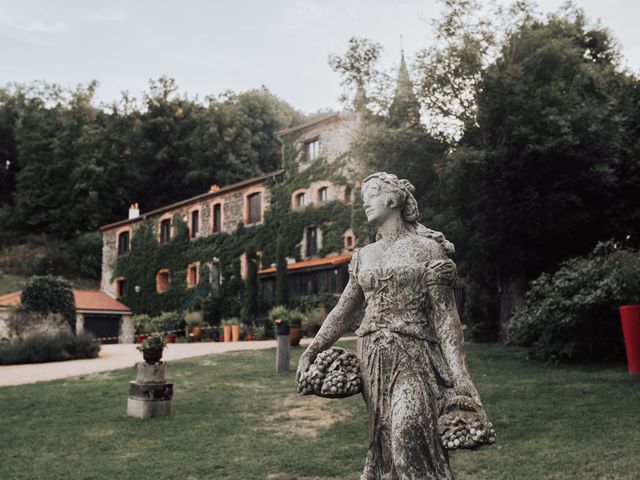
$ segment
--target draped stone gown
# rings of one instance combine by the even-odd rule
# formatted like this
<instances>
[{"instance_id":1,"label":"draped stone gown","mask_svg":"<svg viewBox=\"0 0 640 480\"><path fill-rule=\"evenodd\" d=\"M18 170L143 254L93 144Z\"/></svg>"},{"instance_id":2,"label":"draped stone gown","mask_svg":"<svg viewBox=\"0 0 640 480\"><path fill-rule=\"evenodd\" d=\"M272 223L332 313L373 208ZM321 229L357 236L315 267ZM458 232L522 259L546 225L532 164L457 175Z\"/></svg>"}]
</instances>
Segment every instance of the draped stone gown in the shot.
<instances>
[{"instance_id":1,"label":"draped stone gown","mask_svg":"<svg viewBox=\"0 0 640 480\"><path fill-rule=\"evenodd\" d=\"M447 389L452 386L452 375L445 361L434 329L432 310L428 287L434 283L452 285L455 274L455 264L450 260L437 260L419 264L367 269L360 269L357 250L350 265L351 281L360 284L367 303L364 318L356 333L358 337L357 354L361 366L363 381L363 394L369 413L369 438L366 464L361 480L447 480L452 478L447 451L443 447L436 430L436 422Z\"/></svg>"}]
</instances>

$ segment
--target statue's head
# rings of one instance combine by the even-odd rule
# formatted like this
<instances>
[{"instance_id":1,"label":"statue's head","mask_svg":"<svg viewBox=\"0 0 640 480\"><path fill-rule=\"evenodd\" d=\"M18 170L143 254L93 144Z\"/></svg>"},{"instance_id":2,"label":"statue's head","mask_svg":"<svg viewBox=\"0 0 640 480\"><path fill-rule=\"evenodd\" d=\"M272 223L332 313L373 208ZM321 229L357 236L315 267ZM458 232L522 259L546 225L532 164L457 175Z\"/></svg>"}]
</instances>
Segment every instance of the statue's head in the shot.
<instances>
[{"instance_id":1,"label":"statue's head","mask_svg":"<svg viewBox=\"0 0 640 480\"><path fill-rule=\"evenodd\" d=\"M364 204L365 213L370 223L379 224L383 223L389 216L396 215L401 215L402 219L408 224L416 224L419 214L418 206L413 194L416 190L408 180L400 179L395 175L384 172L377 172L367 177L362 184L362 196Z\"/></svg>"}]
</instances>

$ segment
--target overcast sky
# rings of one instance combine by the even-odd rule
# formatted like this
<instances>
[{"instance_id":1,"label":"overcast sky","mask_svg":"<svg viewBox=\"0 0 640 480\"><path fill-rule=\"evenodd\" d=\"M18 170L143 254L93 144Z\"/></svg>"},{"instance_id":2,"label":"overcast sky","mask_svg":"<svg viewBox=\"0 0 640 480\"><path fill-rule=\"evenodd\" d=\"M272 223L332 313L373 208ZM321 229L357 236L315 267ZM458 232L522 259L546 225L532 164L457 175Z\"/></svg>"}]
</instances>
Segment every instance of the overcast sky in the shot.
<instances>
[{"instance_id":1,"label":"overcast sky","mask_svg":"<svg viewBox=\"0 0 640 480\"><path fill-rule=\"evenodd\" d=\"M226 90L242 91L263 85L298 109L308 112L338 107L339 79L326 63L330 53L344 53L350 36L361 36L380 42L385 47L384 64L391 67L398 64L401 46L409 57L432 41L429 19L439 15L440 5L434 0L294 0L176 1L154 0L106 1L0 0L0 84L44 80L70 87L95 79L101 82L97 97L105 102L119 98L123 89L138 97L146 88L149 79L166 75L176 79L181 89L192 95L220 94ZM640 2L633 0L577 0L591 20L599 19L613 31L630 68L640 72L640 29L636 26L640 15ZM541 11L557 10L563 0L539 0Z\"/></svg>"}]
</instances>

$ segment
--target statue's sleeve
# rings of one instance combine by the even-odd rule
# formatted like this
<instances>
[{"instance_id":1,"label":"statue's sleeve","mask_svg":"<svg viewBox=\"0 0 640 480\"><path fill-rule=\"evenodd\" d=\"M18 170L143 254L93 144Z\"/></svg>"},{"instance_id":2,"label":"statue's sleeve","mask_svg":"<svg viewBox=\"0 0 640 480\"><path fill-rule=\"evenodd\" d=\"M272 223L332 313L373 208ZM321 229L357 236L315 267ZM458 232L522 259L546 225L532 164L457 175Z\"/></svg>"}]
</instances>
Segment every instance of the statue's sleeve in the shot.
<instances>
[{"instance_id":1,"label":"statue's sleeve","mask_svg":"<svg viewBox=\"0 0 640 480\"><path fill-rule=\"evenodd\" d=\"M350 276L350 280L355 283L357 283L357 278L360 266L359 261L359 249L354 249L351 260L349 265L348 270Z\"/></svg>"},{"instance_id":2,"label":"statue's sleeve","mask_svg":"<svg viewBox=\"0 0 640 480\"><path fill-rule=\"evenodd\" d=\"M428 273L427 281L428 285L444 285L453 288L456 282L457 272L455 263L449 259L439 259L428 262L427 261Z\"/></svg>"}]
</instances>

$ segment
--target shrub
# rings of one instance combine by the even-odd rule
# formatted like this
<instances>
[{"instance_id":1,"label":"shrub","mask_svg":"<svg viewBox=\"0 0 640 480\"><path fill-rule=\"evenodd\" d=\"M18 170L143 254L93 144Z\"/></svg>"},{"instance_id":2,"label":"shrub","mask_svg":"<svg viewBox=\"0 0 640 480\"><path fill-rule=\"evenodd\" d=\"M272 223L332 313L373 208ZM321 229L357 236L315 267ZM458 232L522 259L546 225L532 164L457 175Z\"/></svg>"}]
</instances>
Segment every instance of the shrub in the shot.
<instances>
[{"instance_id":1,"label":"shrub","mask_svg":"<svg viewBox=\"0 0 640 480\"><path fill-rule=\"evenodd\" d=\"M154 327L154 331L161 332L177 331L181 326L182 320L181 316L178 312L172 311L170 312L162 312L159 316L152 319L151 322ZM199 313L202 315L199 311L195 313Z\"/></svg>"},{"instance_id":2,"label":"shrub","mask_svg":"<svg viewBox=\"0 0 640 480\"><path fill-rule=\"evenodd\" d=\"M22 291L21 296L21 302L22 306L29 310L40 313L45 315L49 313L60 313L69 324L72 330L75 330L76 308L73 293L70 284L62 278L48 275L46 276L34 276L29 279Z\"/></svg>"},{"instance_id":3,"label":"shrub","mask_svg":"<svg viewBox=\"0 0 640 480\"><path fill-rule=\"evenodd\" d=\"M150 316L145 314L138 314L140 315L135 315L131 318L136 334L139 335L145 333L152 333L148 331L151 324L151 320L152 320Z\"/></svg>"},{"instance_id":4,"label":"shrub","mask_svg":"<svg viewBox=\"0 0 640 480\"><path fill-rule=\"evenodd\" d=\"M532 283L527 295L525 306L516 312L506 327L505 334L507 343L528 346L533 357L547 360L566 361L617 359L622 358L624 350L617 310L619 305L640 303L640 255L632 250L617 247L612 242L600 243L587 257L574 258L562 264L554 275L544 274Z\"/></svg>"},{"instance_id":5,"label":"shrub","mask_svg":"<svg viewBox=\"0 0 640 480\"><path fill-rule=\"evenodd\" d=\"M30 336L26 340L16 343L6 343L0 344L0 364L4 365L61 361L97 357L100 349L100 344L92 335L88 334L75 335L69 332L60 332L54 335L40 334Z\"/></svg>"}]
</instances>

